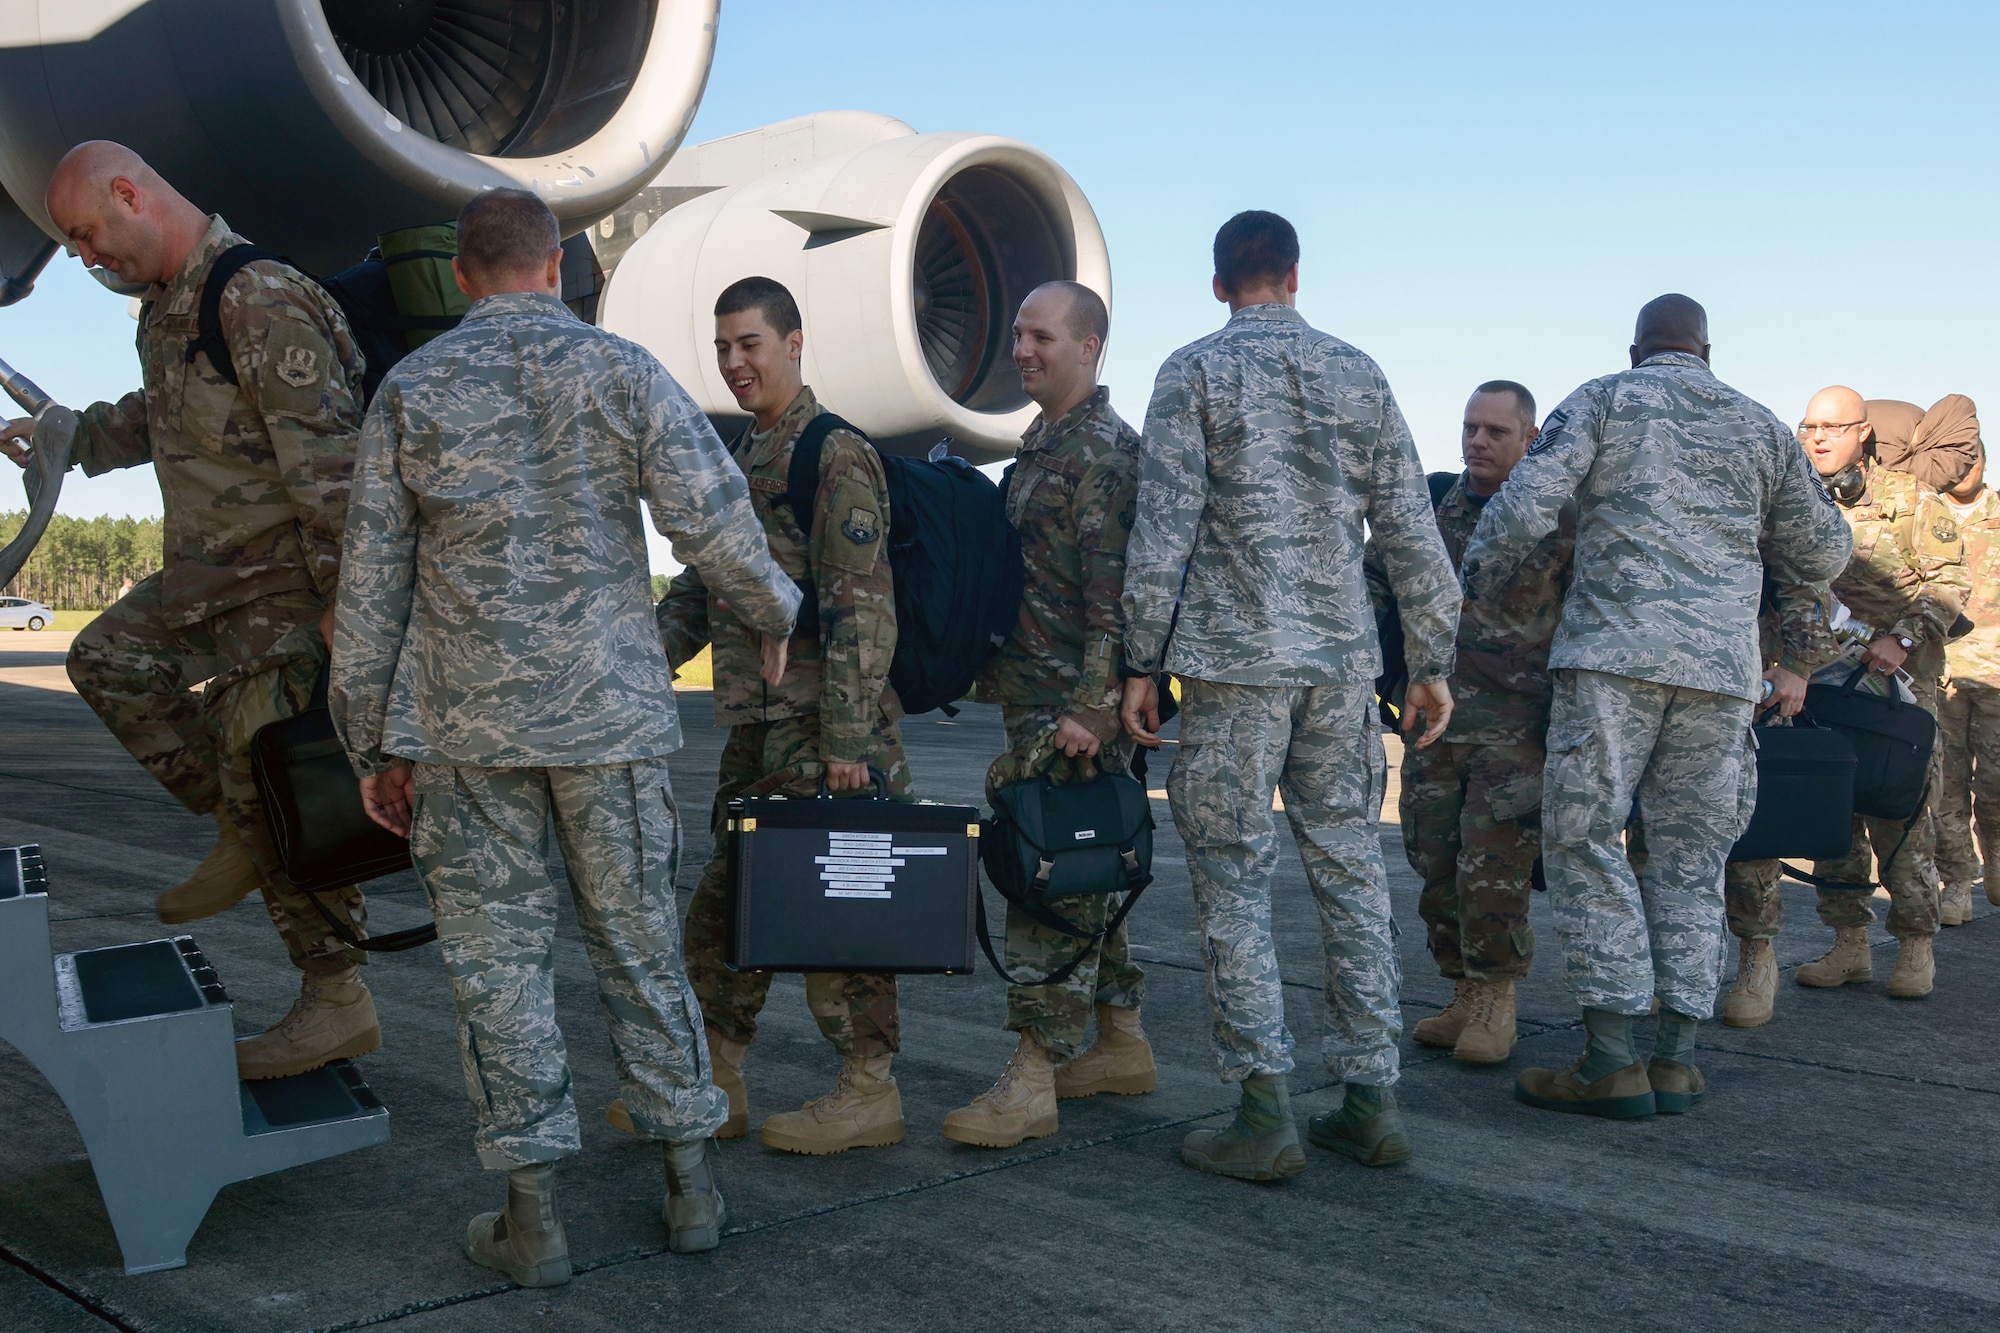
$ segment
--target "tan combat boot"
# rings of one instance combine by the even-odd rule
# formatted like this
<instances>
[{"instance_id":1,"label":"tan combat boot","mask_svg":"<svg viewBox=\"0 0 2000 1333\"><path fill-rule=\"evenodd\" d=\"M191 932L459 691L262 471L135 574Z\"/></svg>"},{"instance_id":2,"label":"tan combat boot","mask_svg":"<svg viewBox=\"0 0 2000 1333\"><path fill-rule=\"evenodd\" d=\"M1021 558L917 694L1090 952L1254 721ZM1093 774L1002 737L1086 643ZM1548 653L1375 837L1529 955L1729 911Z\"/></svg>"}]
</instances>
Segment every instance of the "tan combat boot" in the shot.
<instances>
[{"instance_id":1,"label":"tan combat boot","mask_svg":"<svg viewBox=\"0 0 2000 1333\"><path fill-rule=\"evenodd\" d=\"M1471 983L1461 977L1455 981L1454 997L1449 1005L1439 1013L1417 1023L1412 1030L1413 1039L1421 1045L1454 1049L1470 1016L1466 1002Z\"/></svg>"},{"instance_id":2,"label":"tan combat boot","mask_svg":"<svg viewBox=\"0 0 2000 1333\"><path fill-rule=\"evenodd\" d=\"M572 1275L565 1233L555 1209L554 1165L546 1164L510 1170L507 1206L504 1211L479 1214L469 1224L464 1252L467 1258L480 1265L500 1272L522 1287L548 1287L566 1284Z\"/></svg>"},{"instance_id":3,"label":"tan combat boot","mask_svg":"<svg viewBox=\"0 0 2000 1333\"><path fill-rule=\"evenodd\" d=\"M1757 1027L1768 1023L1773 1016L1778 973L1773 943L1769 938L1747 938L1740 941L1738 972L1733 986L1722 1006L1722 1020L1725 1025L1741 1028Z\"/></svg>"},{"instance_id":4,"label":"tan combat boot","mask_svg":"<svg viewBox=\"0 0 2000 1333\"><path fill-rule=\"evenodd\" d=\"M1901 940L1896 964L1886 988L1887 994L1894 998L1909 999L1922 998L1930 994L1934 987L1935 967L1932 936L1910 936Z\"/></svg>"},{"instance_id":5,"label":"tan combat boot","mask_svg":"<svg viewBox=\"0 0 2000 1333\"><path fill-rule=\"evenodd\" d=\"M1872 982L1872 957L1867 927L1837 927L1834 946L1819 960L1802 965L1795 976L1799 984L1811 987L1830 988L1852 983Z\"/></svg>"},{"instance_id":6,"label":"tan combat boot","mask_svg":"<svg viewBox=\"0 0 2000 1333\"><path fill-rule=\"evenodd\" d=\"M1477 1065L1490 1065L1504 1062L1512 1052L1517 1036L1515 982L1509 979L1468 981L1465 1004L1467 1017L1453 1051L1456 1061Z\"/></svg>"},{"instance_id":7,"label":"tan combat boot","mask_svg":"<svg viewBox=\"0 0 2000 1333\"><path fill-rule=\"evenodd\" d=\"M236 1042L239 1077L248 1080L283 1078L313 1070L340 1058L353 1058L373 1052L381 1046L381 1034L371 996L354 965L330 975L304 974L299 998L282 1020L261 1034Z\"/></svg>"},{"instance_id":8,"label":"tan combat boot","mask_svg":"<svg viewBox=\"0 0 2000 1333\"><path fill-rule=\"evenodd\" d=\"M1972 888L1968 882L1963 884L1943 886L1940 903L1940 921L1943 926L1954 927L1969 923L1973 916Z\"/></svg>"},{"instance_id":9,"label":"tan combat boot","mask_svg":"<svg viewBox=\"0 0 2000 1333\"><path fill-rule=\"evenodd\" d=\"M1101 1094L1134 1095L1155 1092L1159 1083L1152 1048L1142 1028L1139 1010L1100 1004L1096 1006L1097 1036L1090 1048L1055 1069L1054 1080L1055 1096L1060 1099L1080 1098Z\"/></svg>"},{"instance_id":10,"label":"tan combat boot","mask_svg":"<svg viewBox=\"0 0 2000 1333\"><path fill-rule=\"evenodd\" d=\"M1049 1137L1059 1129L1054 1057L1025 1030L1003 1073L992 1088L976 1097L970 1105L947 1114L941 1131L946 1139L979 1147L1010 1148L1029 1138Z\"/></svg>"},{"instance_id":11,"label":"tan combat boot","mask_svg":"<svg viewBox=\"0 0 2000 1333\"><path fill-rule=\"evenodd\" d=\"M2000 906L2000 877L1984 877L1983 882L1985 895L1989 904Z\"/></svg>"},{"instance_id":12,"label":"tan combat boot","mask_svg":"<svg viewBox=\"0 0 2000 1333\"><path fill-rule=\"evenodd\" d=\"M773 1114L764 1121L759 1138L766 1146L781 1150L810 1155L836 1154L853 1148L889 1146L901 1142L906 1134L897 1084L890 1074L891 1056L845 1058L833 1091L807 1103L798 1111Z\"/></svg>"},{"instance_id":13,"label":"tan combat boot","mask_svg":"<svg viewBox=\"0 0 2000 1333\"><path fill-rule=\"evenodd\" d=\"M161 893L155 901L159 920L165 924L182 924L219 914L261 888L262 877L233 826L217 815L217 841L190 877Z\"/></svg>"},{"instance_id":14,"label":"tan combat boot","mask_svg":"<svg viewBox=\"0 0 2000 1333\"><path fill-rule=\"evenodd\" d=\"M746 1136L748 1128L748 1108L747 1089L742 1076L742 1068L748 1043L722 1036L713 1027L707 1027L706 1035L711 1055L713 1083L729 1098L729 1114L724 1126L712 1137L716 1139L731 1139ZM610 1103L605 1112L605 1119L612 1127L626 1134L636 1134L636 1128L621 1097Z\"/></svg>"}]
</instances>

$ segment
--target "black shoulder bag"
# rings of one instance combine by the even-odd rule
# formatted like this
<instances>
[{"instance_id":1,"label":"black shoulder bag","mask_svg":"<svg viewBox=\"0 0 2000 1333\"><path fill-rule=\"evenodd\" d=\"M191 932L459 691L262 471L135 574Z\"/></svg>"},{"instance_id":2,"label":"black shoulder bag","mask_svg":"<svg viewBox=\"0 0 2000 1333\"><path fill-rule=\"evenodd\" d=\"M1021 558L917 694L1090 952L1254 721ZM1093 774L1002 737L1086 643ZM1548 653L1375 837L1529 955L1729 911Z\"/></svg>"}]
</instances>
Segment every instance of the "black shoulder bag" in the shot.
<instances>
[{"instance_id":1,"label":"black shoulder bag","mask_svg":"<svg viewBox=\"0 0 2000 1333\"><path fill-rule=\"evenodd\" d=\"M1937 736L1937 721L1921 706L1859 689L1867 669L1858 664L1842 685L1809 684L1804 712L1815 724L1835 730L1849 742L1856 760L1853 782L1853 810L1861 814L1905 821L1902 837L1888 857L1879 858L1878 873L1885 876L1925 808L1930 789L1931 763ZM1787 876L1829 891L1870 891L1877 885L1833 881L1786 865Z\"/></svg>"}]
</instances>

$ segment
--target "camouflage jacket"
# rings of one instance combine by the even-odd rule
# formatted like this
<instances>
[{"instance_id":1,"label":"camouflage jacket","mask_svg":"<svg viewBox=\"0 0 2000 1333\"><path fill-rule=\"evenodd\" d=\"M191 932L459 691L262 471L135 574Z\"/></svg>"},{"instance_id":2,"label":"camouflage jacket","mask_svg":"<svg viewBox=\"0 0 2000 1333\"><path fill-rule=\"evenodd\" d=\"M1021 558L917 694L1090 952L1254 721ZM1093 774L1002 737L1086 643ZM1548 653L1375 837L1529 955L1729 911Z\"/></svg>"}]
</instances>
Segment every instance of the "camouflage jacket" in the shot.
<instances>
[{"instance_id":1,"label":"camouflage jacket","mask_svg":"<svg viewBox=\"0 0 2000 1333\"><path fill-rule=\"evenodd\" d=\"M1456 644L1456 664L1448 681L1455 706L1443 740L1457 743L1506 746L1541 745L1547 729L1550 703L1549 653L1569 582L1575 532L1574 511L1565 509L1556 528L1538 543L1509 584L1488 602L1466 602L1460 607ZM1440 501L1436 511L1436 526L1456 569L1487 501L1471 493L1462 474ZM1368 545L1366 571L1378 621L1384 619L1392 595L1380 553L1372 539Z\"/></svg>"},{"instance_id":2,"label":"camouflage jacket","mask_svg":"<svg viewBox=\"0 0 2000 1333\"><path fill-rule=\"evenodd\" d=\"M203 354L190 365L187 348L197 337L198 301L216 255L245 241L217 217L175 277L147 292L136 339L144 387L112 403L95 403L81 413L74 458L88 476L153 462L161 490L165 524L163 598L171 624L192 624L269 594L310 588L330 600L337 579L344 517L361 417L362 358L337 303L297 271L268 260L249 264L232 277L221 294L220 321L239 383L231 385Z\"/></svg>"},{"instance_id":3,"label":"camouflage jacket","mask_svg":"<svg viewBox=\"0 0 2000 1333\"><path fill-rule=\"evenodd\" d=\"M1807 679L1838 656L1842 648L1831 631L1830 592L1825 583L1800 582L1784 577L1778 568L1766 560L1766 583L1758 620L1761 664L1765 667L1778 666Z\"/></svg>"},{"instance_id":4,"label":"camouflage jacket","mask_svg":"<svg viewBox=\"0 0 2000 1333\"><path fill-rule=\"evenodd\" d=\"M1757 701L1762 689L1757 620L1766 550L1794 581L1830 580L1845 564L1850 550L1847 529L1790 429L1767 409L1718 380L1699 356L1670 351L1580 387L1548 416L1535 443L1482 514L1463 559L1467 595L1477 602L1496 596L1573 500L1578 511L1573 580L1550 654L1550 668L1581 668Z\"/></svg>"},{"instance_id":5,"label":"camouflage jacket","mask_svg":"<svg viewBox=\"0 0 2000 1333\"><path fill-rule=\"evenodd\" d=\"M477 301L460 324L396 364L366 416L346 536L329 699L352 762L360 774L380 772L390 756L464 767L598 766L666 755L681 744L669 665L653 620L642 499L683 558L701 563L739 616L763 631L789 633L799 594L769 557L741 474L703 414L645 350L579 320L554 297L510 292Z\"/></svg>"},{"instance_id":6,"label":"camouflage jacket","mask_svg":"<svg viewBox=\"0 0 2000 1333\"><path fill-rule=\"evenodd\" d=\"M1965 547L1948 501L1907 473L1871 465L1864 469L1865 485L1858 496L1837 506L1853 533L1852 559L1831 582L1832 595L1858 620L1875 630L1909 638L1916 643L1906 667L1914 677L1937 679L1945 675L1945 638L1970 593Z\"/></svg>"},{"instance_id":7,"label":"camouflage jacket","mask_svg":"<svg viewBox=\"0 0 2000 1333\"><path fill-rule=\"evenodd\" d=\"M1127 542L1135 519L1139 436L1111 408L1108 389L1099 387L1091 397L1053 423L1039 419L1027 432L1007 483L1008 518L1021 536L1025 580L1021 607L1012 635L980 674L980 698L1005 705L1064 705L1070 714L1102 737L1112 734L1119 695L1124 628L1121 600Z\"/></svg>"},{"instance_id":8,"label":"camouflage jacket","mask_svg":"<svg viewBox=\"0 0 2000 1333\"><path fill-rule=\"evenodd\" d=\"M716 725L725 727L819 713L823 757L855 763L867 756L871 729L881 714L899 718L901 707L887 680L896 642L893 583L884 539L890 520L886 479L879 455L868 441L848 431L833 430L823 445L814 534L809 542L785 500L794 443L808 422L824 411L805 387L767 435L746 428L730 449L749 480L756 515L776 564L798 585L812 585L818 596L819 632L792 635L787 671L778 688L766 687L760 676L760 633L723 600L698 559L673 579L657 610L657 624L676 670L712 642Z\"/></svg>"},{"instance_id":9,"label":"camouflage jacket","mask_svg":"<svg viewBox=\"0 0 2000 1333\"><path fill-rule=\"evenodd\" d=\"M1128 554L1125 593L1127 663L1207 680L1254 685L1360 684L1380 674L1380 648L1362 568L1364 524L1374 532L1403 616L1411 682L1439 681L1451 672L1459 593L1438 533L1413 440L1383 374L1372 360L1343 341L1315 330L1290 305L1268 304L1239 309L1222 329L1172 354L1159 372L1141 444L1139 510ZM1167 644L1177 601L1180 617Z\"/></svg>"},{"instance_id":10,"label":"camouflage jacket","mask_svg":"<svg viewBox=\"0 0 2000 1333\"><path fill-rule=\"evenodd\" d=\"M1947 645L1949 675L1954 679L2000 687L2000 493L1985 487L1968 506L1949 505L1963 540L1970 592L1962 611L1977 626L1972 633Z\"/></svg>"}]
</instances>

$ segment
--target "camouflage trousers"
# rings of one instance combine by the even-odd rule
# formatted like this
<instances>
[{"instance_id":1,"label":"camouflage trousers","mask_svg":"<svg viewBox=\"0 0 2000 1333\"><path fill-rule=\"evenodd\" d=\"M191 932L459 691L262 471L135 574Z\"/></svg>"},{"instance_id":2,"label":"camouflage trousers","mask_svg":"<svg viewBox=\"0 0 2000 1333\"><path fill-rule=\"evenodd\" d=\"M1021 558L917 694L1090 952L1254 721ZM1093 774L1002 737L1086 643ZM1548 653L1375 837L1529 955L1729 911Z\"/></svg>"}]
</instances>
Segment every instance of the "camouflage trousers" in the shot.
<instances>
[{"instance_id":1,"label":"camouflage trousers","mask_svg":"<svg viewBox=\"0 0 2000 1333\"><path fill-rule=\"evenodd\" d=\"M1534 863L1539 854L1544 751L1538 746L1455 743L1441 740L1426 749L1405 747L1399 808L1406 858L1424 882L1418 911L1427 928L1429 949L1445 978L1482 980L1520 979L1530 974L1535 941L1529 918Z\"/></svg>"},{"instance_id":2,"label":"camouflage trousers","mask_svg":"<svg viewBox=\"0 0 2000 1333\"><path fill-rule=\"evenodd\" d=\"M1107 940L1096 944L1064 982L1040 986L1008 986L1006 1030L1031 1032L1040 1045L1065 1059L1082 1047L1095 1004L1137 1010L1143 997L1144 973L1131 960L1126 923ZM1004 706L1002 710L1009 751L994 762L988 776L989 801L997 786L1046 771L1046 743L1066 710L1059 706ZM1005 969L1013 975L1048 975L1075 958L1082 941L1047 928L1009 903L1006 913ZM1125 900L1121 893L1055 901L1048 909L1085 934L1097 933ZM1130 742L1115 736L1100 748L1099 761L1108 772L1128 773ZM1096 766L1058 758L1054 775L1092 776Z\"/></svg>"},{"instance_id":3,"label":"camouflage trousers","mask_svg":"<svg viewBox=\"0 0 2000 1333\"><path fill-rule=\"evenodd\" d=\"M793 797L812 797L825 770L819 758L819 718L813 714L731 727L723 749L711 820L715 846L689 904L686 926L688 970L706 1022L731 1039L753 1042L774 974L763 971L731 972L724 963L732 895L727 869L726 819L729 800L782 794ZM810 973L805 976L807 1004L821 1032L843 1057L891 1055L900 1049L897 985L894 975L874 973ZM868 762L885 775L892 798L911 800L912 782L897 723L878 715Z\"/></svg>"},{"instance_id":4,"label":"camouflage trousers","mask_svg":"<svg viewBox=\"0 0 2000 1333\"><path fill-rule=\"evenodd\" d=\"M1206 968L1215 1044L1225 1082L1259 1073L1285 1074L1294 1066L1271 922L1272 877L1279 857L1272 793L1280 792L1319 913L1325 956L1325 1064L1344 1083L1385 1086L1397 1081L1401 977L1377 824L1386 787L1386 761L1370 683L1317 686L1256 686L1183 679L1180 744L1167 784L1172 814L1187 853Z\"/></svg>"},{"instance_id":5,"label":"camouflage trousers","mask_svg":"<svg viewBox=\"0 0 2000 1333\"><path fill-rule=\"evenodd\" d=\"M1752 704L1745 699L1586 670L1556 670L1544 782L1542 841L1546 878L1568 982L1582 1007L1643 1016L1654 999L1694 1019L1710 1017L1720 977L1725 857L1754 810L1756 778L1751 739ZM1635 876L1623 835L1636 804L1644 816L1645 874Z\"/></svg>"},{"instance_id":6,"label":"camouflage trousers","mask_svg":"<svg viewBox=\"0 0 2000 1333\"><path fill-rule=\"evenodd\" d=\"M1728 863L1726 869L1724 886L1727 923L1732 934L1741 939L1774 939L1781 933L1784 919L1782 892L1782 861L1775 859Z\"/></svg>"},{"instance_id":7,"label":"camouflage trousers","mask_svg":"<svg viewBox=\"0 0 2000 1333\"><path fill-rule=\"evenodd\" d=\"M1982 864L1992 861L2000 874L2000 687L1967 680L1953 680L1942 694L1938 711L1942 746L1942 788L1933 803L1936 827L1938 869L1944 882L1954 886L1969 884L1983 876Z\"/></svg>"},{"instance_id":8,"label":"camouflage trousers","mask_svg":"<svg viewBox=\"0 0 2000 1333\"><path fill-rule=\"evenodd\" d=\"M503 1169L560 1159L581 1149L564 1039L555 1015L553 953L558 906L547 858L546 831L552 816L577 919L610 1033L623 1100L642 1136L677 1142L711 1136L727 1119L727 1097L715 1089L697 1002L682 965L674 886L680 847L680 828L664 758L623 764L562 768L487 768L417 764L412 852L438 924L440 949L453 993L466 1087L476 1113L475 1146L485 1168Z\"/></svg>"},{"instance_id":9,"label":"camouflage trousers","mask_svg":"<svg viewBox=\"0 0 2000 1333\"><path fill-rule=\"evenodd\" d=\"M1891 899L1886 928L1895 938L1935 935L1940 927L1940 892L1936 858L1937 832L1932 812L1942 788L1943 745L1933 751L1930 796L1914 822L1855 815L1852 853L1842 858L1814 863L1815 875L1865 885L1878 878ZM1824 924L1835 929L1870 925L1876 920L1871 893L1864 891L1821 891L1818 898L1818 916ZM1916 701L1937 717L1940 681L1918 675L1911 686Z\"/></svg>"},{"instance_id":10,"label":"camouflage trousers","mask_svg":"<svg viewBox=\"0 0 2000 1333\"><path fill-rule=\"evenodd\" d=\"M317 626L325 604L310 591L275 594L188 626L171 626L162 603L161 574L143 580L74 638L66 667L76 690L129 752L182 804L197 816L215 814L236 832L261 874L264 904L295 965L308 972L326 974L367 961L363 953L344 944L307 895L291 887L284 875L251 774L251 741L259 728L304 710L328 655ZM320 900L358 936L366 934L366 906L358 888L320 894Z\"/></svg>"}]
</instances>

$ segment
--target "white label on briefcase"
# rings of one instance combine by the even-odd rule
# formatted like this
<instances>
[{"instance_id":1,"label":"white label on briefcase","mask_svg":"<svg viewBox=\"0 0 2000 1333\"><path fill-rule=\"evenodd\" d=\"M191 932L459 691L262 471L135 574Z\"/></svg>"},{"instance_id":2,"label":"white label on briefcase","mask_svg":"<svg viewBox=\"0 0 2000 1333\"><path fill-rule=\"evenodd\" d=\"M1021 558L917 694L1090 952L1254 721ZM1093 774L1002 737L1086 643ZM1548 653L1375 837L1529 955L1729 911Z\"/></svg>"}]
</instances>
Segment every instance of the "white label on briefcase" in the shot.
<instances>
[{"instance_id":1,"label":"white label on briefcase","mask_svg":"<svg viewBox=\"0 0 2000 1333\"><path fill-rule=\"evenodd\" d=\"M891 887L896 881L895 868L905 864L904 857L946 855L946 847L895 847L893 834L865 832L828 832L828 855L814 857L821 870L819 877L827 885L824 896L836 898L888 899L892 897Z\"/></svg>"}]
</instances>

